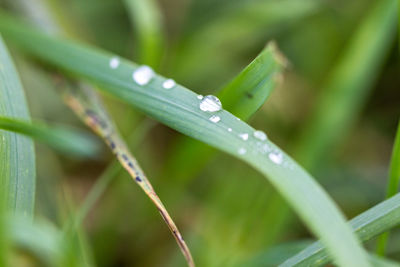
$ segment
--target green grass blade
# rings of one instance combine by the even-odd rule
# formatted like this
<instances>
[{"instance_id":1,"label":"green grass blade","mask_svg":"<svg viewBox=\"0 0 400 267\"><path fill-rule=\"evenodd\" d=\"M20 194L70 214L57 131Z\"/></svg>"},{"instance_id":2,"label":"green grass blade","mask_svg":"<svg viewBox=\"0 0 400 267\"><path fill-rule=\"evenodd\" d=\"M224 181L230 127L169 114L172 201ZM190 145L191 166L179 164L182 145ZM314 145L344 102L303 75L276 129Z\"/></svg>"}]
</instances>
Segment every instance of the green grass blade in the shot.
<instances>
[{"instance_id":1,"label":"green grass blade","mask_svg":"<svg viewBox=\"0 0 400 267\"><path fill-rule=\"evenodd\" d=\"M48 145L59 152L73 156L97 157L101 150L100 143L91 135L89 133L68 127L49 127L42 123L38 122L33 123L6 117L0 117L0 129L1 129L18 133L28 136Z\"/></svg>"},{"instance_id":2,"label":"green grass blade","mask_svg":"<svg viewBox=\"0 0 400 267\"><path fill-rule=\"evenodd\" d=\"M272 90L278 86L282 78L284 65L287 65L286 60L279 52L274 42L270 42L262 52L237 76L228 84L224 87L218 95L219 99L224 103L224 108L245 121L252 116L265 102L269 96ZM176 148L174 149L175 153L170 156L168 164L169 168L167 172L173 180L181 181L186 180L191 177L204 167L214 153L214 150L192 139L184 138L178 143ZM180 162L185 162L184 166L181 166Z\"/></svg>"},{"instance_id":3,"label":"green grass blade","mask_svg":"<svg viewBox=\"0 0 400 267\"><path fill-rule=\"evenodd\" d=\"M140 0L124 0L124 2L135 30L135 36L138 40L138 49L137 49L140 63L149 65L155 68L159 66L162 54L163 41L162 24L161 13L156 0L148 0L144 1Z\"/></svg>"},{"instance_id":4,"label":"green grass blade","mask_svg":"<svg viewBox=\"0 0 400 267\"><path fill-rule=\"evenodd\" d=\"M306 167L312 169L327 149L332 148L345 134L359 113L367 97L370 90L374 84L391 45L394 39L397 19L397 0L385 0L381 1L376 1L372 9L353 36L348 46L342 55L328 80L319 97L316 101L316 106L308 123L305 127L296 148L296 155L301 163Z\"/></svg>"},{"instance_id":5,"label":"green grass blade","mask_svg":"<svg viewBox=\"0 0 400 267\"><path fill-rule=\"evenodd\" d=\"M200 101L195 93L179 85L167 90L161 86L166 79L156 74L147 85L141 86L132 80L133 72L137 71L137 65L126 60L121 60L117 69L110 68L110 59L114 56L86 46L78 45L63 39L58 39L50 37L30 29L25 25L3 15L0 19L0 30L11 40L17 43L26 51L42 59L67 71L83 76L101 86L103 91L134 106L165 124L185 134L195 138L230 154L246 162L264 174L293 207L311 230L322 240L337 263L344 266L369 266L364 250L360 247L354 235L346 224L343 216L333 202L312 177L270 141L260 142L253 137L254 129L225 110L221 110L217 113L221 120L217 123L210 122L210 113L202 112L199 108ZM249 134L249 140L245 140L238 135L245 133ZM228 128L233 128L232 132L228 132ZM237 153L244 150L248 153Z\"/></svg>"},{"instance_id":6,"label":"green grass blade","mask_svg":"<svg viewBox=\"0 0 400 267\"><path fill-rule=\"evenodd\" d=\"M2 191L2 196L7 208L15 212L21 213L29 217L33 216L35 197L35 182L36 178L34 144L31 139L14 133L0 131L0 180ZM11 58L0 35L0 116L9 116L26 120L30 120L30 117L23 89L17 73Z\"/></svg>"},{"instance_id":7,"label":"green grass blade","mask_svg":"<svg viewBox=\"0 0 400 267\"><path fill-rule=\"evenodd\" d=\"M393 197L383 202L382 202L351 220L349 223L352 228L362 242L370 239L392 228L400 223L400 194L398 194ZM280 266L309 266L322 265L330 261L324 247L320 242L316 242L285 262Z\"/></svg>"},{"instance_id":8,"label":"green grass blade","mask_svg":"<svg viewBox=\"0 0 400 267\"><path fill-rule=\"evenodd\" d=\"M389 198L396 194L399 190L400 176L400 123L399 123L394 143L391 160L389 170L389 180L387 185L387 189L386 198ZM378 255L384 255L386 250L387 242L389 236L389 232L383 234L378 240L377 247L377 251Z\"/></svg>"},{"instance_id":9,"label":"green grass blade","mask_svg":"<svg viewBox=\"0 0 400 267\"><path fill-rule=\"evenodd\" d=\"M224 104L224 108L236 116L244 120L249 119L265 102L274 88L278 86L282 77L283 68L287 66L287 59L279 52L275 42L270 42L262 52L236 77L218 93L218 96Z\"/></svg>"}]
</instances>

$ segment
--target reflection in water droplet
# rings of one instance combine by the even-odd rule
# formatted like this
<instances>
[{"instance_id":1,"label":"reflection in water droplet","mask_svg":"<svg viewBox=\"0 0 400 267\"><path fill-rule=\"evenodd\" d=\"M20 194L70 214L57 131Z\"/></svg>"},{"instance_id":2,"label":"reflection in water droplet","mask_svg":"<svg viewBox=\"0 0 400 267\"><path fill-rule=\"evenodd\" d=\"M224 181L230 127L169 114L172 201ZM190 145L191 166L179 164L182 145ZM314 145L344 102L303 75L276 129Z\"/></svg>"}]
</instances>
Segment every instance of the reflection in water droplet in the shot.
<instances>
[{"instance_id":1,"label":"reflection in water droplet","mask_svg":"<svg viewBox=\"0 0 400 267\"><path fill-rule=\"evenodd\" d=\"M196 97L200 100L203 99L203 95L199 95Z\"/></svg>"},{"instance_id":2,"label":"reflection in water droplet","mask_svg":"<svg viewBox=\"0 0 400 267\"><path fill-rule=\"evenodd\" d=\"M134 81L138 84L141 85L145 85L149 83L150 81L154 76L155 75L153 70L150 67L146 66L141 66L134 71L132 76Z\"/></svg>"},{"instance_id":3,"label":"reflection in water droplet","mask_svg":"<svg viewBox=\"0 0 400 267\"><path fill-rule=\"evenodd\" d=\"M215 123L219 122L220 121L220 117L215 115L214 115L210 117L209 120Z\"/></svg>"},{"instance_id":4,"label":"reflection in water droplet","mask_svg":"<svg viewBox=\"0 0 400 267\"><path fill-rule=\"evenodd\" d=\"M262 141L265 141L267 139L267 135L262 131L258 130L253 133L254 137Z\"/></svg>"},{"instance_id":5,"label":"reflection in water droplet","mask_svg":"<svg viewBox=\"0 0 400 267\"><path fill-rule=\"evenodd\" d=\"M164 81L163 84L163 88L165 89L169 89L173 88L176 84L176 82L172 79L168 79Z\"/></svg>"},{"instance_id":6,"label":"reflection in water droplet","mask_svg":"<svg viewBox=\"0 0 400 267\"><path fill-rule=\"evenodd\" d=\"M219 111L222 109L222 105L219 99L216 97L212 95L208 95L204 97L200 103L200 109L203 111L210 112L214 112Z\"/></svg>"},{"instance_id":7,"label":"reflection in water droplet","mask_svg":"<svg viewBox=\"0 0 400 267\"><path fill-rule=\"evenodd\" d=\"M283 161L283 154L279 152L275 151L276 152L271 152L269 155L270 160L276 164L280 165Z\"/></svg>"},{"instance_id":8,"label":"reflection in water droplet","mask_svg":"<svg viewBox=\"0 0 400 267\"><path fill-rule=\"evenodd\" d=\"M231 132L232 132L232 128L228 128L228 131Z\"/></svg>"},{"instance_id":9,"label":"reflection in water droplet","mask_svg":"<svg viewBox=\"0 0 400 267\"><path fill-rule=\"evenodd\" d=\"M118 68L118 67L120 63L120 61L118 57L112 57L110 60L109 65L111 69L115 69Z\"/></svg>"},{"instance_id":10,"label":"reflection in water droplet","mask_svg":"<svg viewBox=\"0 0 400 267\"><path fill-rule=\"evenodd\" d=\"M248 140L249 135L246 133L241 133L243 134L239 134L239 137L246 141L247 140Z\"/></svg>"},{"instance_id":11,"label":"reflection in water droplet","mask_svg":"<svg viewBox=\"0 0 400 267\"><path fill-rule=\"evenodd\" d=\"M243 155L247 152L245 148L240 148L238 151L239 154L242 155Z\"/></svg>"}]
</instances>

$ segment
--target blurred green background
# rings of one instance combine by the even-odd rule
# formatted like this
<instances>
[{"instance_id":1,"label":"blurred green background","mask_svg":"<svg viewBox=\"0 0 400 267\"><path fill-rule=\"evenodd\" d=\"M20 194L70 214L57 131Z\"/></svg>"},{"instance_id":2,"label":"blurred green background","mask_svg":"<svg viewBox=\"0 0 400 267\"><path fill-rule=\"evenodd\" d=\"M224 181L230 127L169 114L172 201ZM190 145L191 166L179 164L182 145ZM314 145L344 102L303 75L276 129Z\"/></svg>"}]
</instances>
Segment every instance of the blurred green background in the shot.
<instances>
[{"instance_id":1,"label":"blurred green background","mask_svg":"<svg viewBox=\"0 0 400 267\"><path fill-rule=\"evenodd\" d=\"M400 73L398 41L395 28L398 21L384 21L389 15L372 12L379 1L367 0L229 0L163 0L155 1L135 0L0 0L1 6L13 13L49 26L49 21L55 21L68 36L108 50L139 63L151 65L156 71L201 94L214 94L240 72L264 47L268 41L275 40L290 63L281 86L275 89L266 103L250 120L251 125L267 132L268 136L312 173L335 200L350 219L384 199L390 157L400 113ZM132 144L131 149L185 237L198 266L274 266L282 260L281 244L306 242L313 239L297 217L287 209L266 180L248 166L220 152L206 160L191 152L188 138L153 121L125 104L104 96L108 108L124 137ZM89 249L88 253L97 266L185 266L181 253L155 208L124 171L119 171L108 188L91 211L84 224L84 230ZM36 215L59 227L64 225L70 213L77 208L114 157L105 149L100 160L74 159L60 155L41 144L37 144L37 184ZM22 79L33 118L85 127L62 102L55 89L53 74L34 61L30 60L10 46ZM388 256L400 261L400 231L394 229L389 240ZM22 250L14 257L19 266L42 266ZM367 243L367 248L374 249L376 243L373 239ZM318 121L322 113L328 118L323 124Z\"/></svg>"}]
</instances>

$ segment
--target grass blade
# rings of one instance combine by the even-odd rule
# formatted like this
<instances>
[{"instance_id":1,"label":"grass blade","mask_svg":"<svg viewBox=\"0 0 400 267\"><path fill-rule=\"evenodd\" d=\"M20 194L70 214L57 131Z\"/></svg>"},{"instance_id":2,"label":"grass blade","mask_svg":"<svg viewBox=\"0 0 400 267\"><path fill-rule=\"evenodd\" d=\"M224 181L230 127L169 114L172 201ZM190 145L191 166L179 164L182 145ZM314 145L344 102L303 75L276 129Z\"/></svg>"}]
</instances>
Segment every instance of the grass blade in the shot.
<instances>
[{"instance_id":1,"label":"grass blade","mask_svg":"<svg viewBox=\"0 0 400 267\"><path fill-rule=\"evenodd\" d=\"M217 95L224 104L224 108L245 121L252 116L265 102L273 89L279 86L283 73L283 68L287 65L286 60L280 53L274 42L270 42L266 47L243 71L221 90L221 92ZM170 158L167 166L170 166L167 172L173 180L180 181L187 180L200 170L209 161L215 151L192 139L185 138L176 145L178 146L174 149L175 153ZM182 167L181 161L185 163Z\"/></svg>"},{"instance_id":2,"label":"grass blade","mask_svg":"<svg viewBox=\"0 0 400 267\"><path fill-rule=\"evenodd\" d=\"M280 53L275 42L269 42L265 49L235 78L219 92L218 96L223 103L225 108L233 114L244 120L248 119L264 104L273 89L279 85L282 79L283 74L283 70L288 64L286 58Z\"/></svg>"},{"instance_id":3,"label":"grass blade","mask_svg":"<svg viewBox=\"0 0 400 267\"><path fill-rule=\"evenodd\" d=\"M393 197L383 202L382 202L351 220L349 223L352 228L362 242L370 239L392 228L400 223L400 194L398 194ZM323 245L319 242L314 243L293 257L284 262L281 266L309 266L322 265L327 263L330 261L327 253Z\"/></svg>"},{"instance_id":4,"label":"grass blade","mask_svg":"<svg viewBox=\"0 0 400 267\"><path fill-rule=\"evenodd\" d=\"M400 125L399 123L394 143L391 160L389 170L389 180L387 185L387 189L386 198L390 198L397 193L399 189L400 177ZM387 244L387 241L389 237L389 232L387 232L382 234L379 238L377 242L377 255L385 255L386 248Z\"/></svg>"},{"instance_id":5,"label":"grass blade","mask_svg":"<svg viewBox=\"0 0 400 267\"><path fill-rule=\"evenodd\" d=\"M35 197L35 181L36 177L34 145L31 139L14 133L0 131L0 166L0 181L2 190L1 195L2 199L9 210L23 214L29 217L33 216ZM0 35L0 116L8 116L26 120L30 120L30 117L23 89L17 73L11 58Z\"/></svg>"},{"instance_id":6,"label":"grass blade","mask_svg":"<svg viewBox=\"0 0 400 267\"><path fill-rule=\"evenodd\" d=\"M155 205L175 238L189 266L194 266L194 262L191 253L177 227L163 204L154 190L151 184L140 167L133 156L129 151L127 146L120 136L106 113L104 108L94 92L88 89L81 88L78 92L78 90L66 92L64 97L66 102L70 107L91 129L105 140L107 144L116 156L121 165L125 168L132 178L142 189Z\"/></svg>"},{"instance_id":7,"label":"grass blade","mask_svg":"<svg viewBox=\"0 0 400 267\"><path fill-rule=\"evenodd\" d=\"M337 263L344 266L369 266L364 250L359 246L357 241L335 204L312 177L270 141L263 142L260 152L260 142L253 137L254 129L225 110L218 111L220 122L216 123L210 122L210 113L202 112L199 108L199 100L195 93L179 85L167 90L160 86L166 79L156 74L147 85L142 86L132 81L132 73L137 71L137 65L122 59L117 69L110 68L111 55L89 47L75 44L66 40L53 38L30 29L25 25L3 15L0 19L0 30L11 40L17 43L25 50L50 63L70 72L83 76L101 86L103 91L137 107L144 112L176 130L200 140L245 161L265 175L269 180L287 200L312 231L322 240ZM241 133L247 133L250 137L248 141L239 137ZM232 132L228 132L227 128L233 128ZM245 150L248 153L237 153ZM46 50L41 49L46 46Z\"/></svg>"},{"instance_id":8,"label":"grass blade","mask_svg":"<svg viewBox=\"0 0 400 267\"><path fill-rule=\"evenodd\" d=\"M71 127L53 127L51 128L42 123L38 122L32 123L25 121L0 116L0 129L19 133L33 138L48 145L58 151L73 156L80 156L95 157L99 155L100 149L100 145L93 136L85 132L70 128Z\"/></svg>"},{"instance_id":9,"label":"grass blade","mask_svg":"<svg viewBox=\"0 0 400 267\"><path fill-rule=\"evenodd\" d=\"M141 1L143 0L124 0L124 2L128 12L138 40L138 48L139 62L145 64L155 67L159 66L162 53L163 35L162 30L161 13L159 9L157 1L153 0Z\"/></svg>"}]
</instances>

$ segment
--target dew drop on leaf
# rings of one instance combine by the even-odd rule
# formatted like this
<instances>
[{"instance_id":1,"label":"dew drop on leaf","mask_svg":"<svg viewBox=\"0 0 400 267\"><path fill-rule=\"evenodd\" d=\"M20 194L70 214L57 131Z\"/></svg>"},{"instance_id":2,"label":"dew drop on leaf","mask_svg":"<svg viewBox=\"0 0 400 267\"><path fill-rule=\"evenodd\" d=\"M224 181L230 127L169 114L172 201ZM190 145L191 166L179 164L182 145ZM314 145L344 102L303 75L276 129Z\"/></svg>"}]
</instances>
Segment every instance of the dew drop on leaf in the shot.
<instances>
[{"instance_id":1,"label":"dew drop on leaf","mask_svg":"<svg viewBox=\"0 0 400 267\"><path fill-rule=\"evenodd\" d=\"M145 85L149 83L150 81L154 76L154 71L148 66L141 66L134 71L132 76L134 81L138 84L141 85Z\"/></svg>"},{"instance_id":2,"label":"dew drop on leaf","mask_svg":"<svg viewBox=\"0 0 400 267\"><path fill-rule=\"evenodd\" d=\"M164 81L162 85L164 89L169 89L173 88L176 84L176 82L172 79L168 79Z\"/></svg>"},{"instance_id":3,"label":"dew drop on leaf","mask_svg":"<svg viewBox=\"0 0 400 267\"><path fill-rule=\"evenodd\" d=\"M262 141L265 141L267 138L267 134L266 136L265 132L258 130L253 133L254 137Z\"/></svg>"},{"instance_id":4,"label":"dew drop on leaf","mask_svg":"<svg viewBox=\"0 0 400 267\"><path fill-rule=\"evenodd\" d=\"M242 155L243 155L247 152L245 148L240 148L238 151L239 154Z\"/></svg>"},{"instance_id":5,"label":"dew drop on leaf","mask_svg":"<svg viewBox=\"0 0 400 267\"><path fill-rule=\"evenodd\" d=\"M112 57L110 60L109 65L111 69L115 69L118 68L118 67L120 63L120 61L118 57Z\"/></svg>"},{"instance_id":6,"label":"dew drop on leaf","mask_svg":"<svg viewBox=\"0 0 400 267\"><path fill-rule=\"evenodd\" d=\"M215 123L219 122L220 121L220 117L215 115L214 115L210 117L209 120Z\"/></svg>"},{"instance_id":7,"label":"dew drop on leaf","mask_svg":"<svg viewBox=\"0 0 400 267\"><path fill-rule=\"evenodd\" d=\"M244 141L248 140L249 136L247 133L241 133L243 134L239 134L239 137L243 139Z\"/></svg>"},{"instance_id":8,"label":"dew drop on leaf","mask_svg":"<svg viewBox=\"0 0 400 267\"><path fill-rule=\"evenodd\" d=\"M283 154L279 152L271 152L269 155L269 159L276 164L280 165L283 161Z\"/></svg>"},{"instance_id":9,"label":"dew drop on leaf","mask_svg":"<svg viewBox=\"0 0 400 267\"><path fill-rule=\"evenodd\" d=\"M219 99L216 97L212 95L208 95L204 97L200 103L200 109L203 111L210 112L214 112L219 111L222 109L222 105Z\"/></svg>"}]
</instances>

